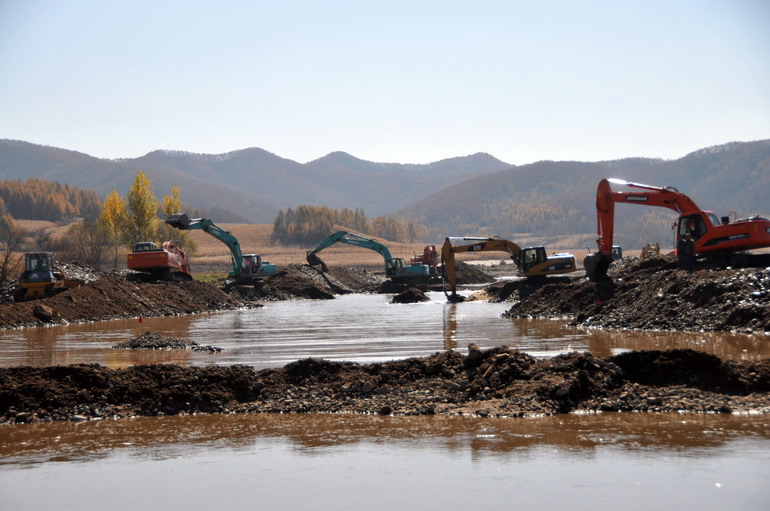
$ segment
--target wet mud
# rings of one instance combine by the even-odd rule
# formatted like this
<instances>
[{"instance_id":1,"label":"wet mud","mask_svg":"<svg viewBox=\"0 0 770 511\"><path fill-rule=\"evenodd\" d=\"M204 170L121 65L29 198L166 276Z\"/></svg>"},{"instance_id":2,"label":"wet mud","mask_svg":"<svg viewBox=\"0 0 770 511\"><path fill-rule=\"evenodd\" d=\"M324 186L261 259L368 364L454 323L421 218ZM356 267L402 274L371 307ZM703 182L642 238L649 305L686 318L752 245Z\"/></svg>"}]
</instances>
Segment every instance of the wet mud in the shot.
<instances>
[{"instance_id":1,"label":"wet mud","mask_svg":"<svg viewBox=\"0 0 770 511\"><path fill-rule=\"evenodd\" d=\"M763 268L747 268L731 270L701 270L691 273L677 269L673 255L648 259L628 258L613 264L610 272L611 282L594 283L583 278L558 281L545 281L536 286L525 283L497 284L486 292L495 299L512 301L514 306L504 315L517 318L565 318L574 326L597 328L684 331L730 331L752 333L770 332L770 270Z\"/></svg>"},{"instance_id":2,"label":"wet mud","mask_svg":"<svg viewBox=\"0 0 770 511\"><path fill-rule=\"evenodd\" d=\"M314 359L299 360L282 368L257 371L248 366L214 367L184 367L168 364L111 369L96 365L0 368L0 422L11 423L201 413L278 413L469 414L485 416L512 416L605 411L739 413L748 412L770 413L770 361L730 361L692 350L631 352L600 359L588 353L573 353L541 360L503 346L483 351L472 345L466 350L437 353L430 357L371 364L340 363ZM577 277L498 282L482 290L485 299L512 302L508 316L558 318L588 327L678 330L733 330L753 332L770 332L770 272L760 269L685 272L677 269L674 260L663 257L641 261L629 258L611 268L612 283L596 284ZM131 317L185 314L250 306L257 301L302 298L326 299L343 293L382 292L382 277L359 268L339 268L323 273L306 265L290 265L271 278L252 286L216 285L195 282L171 283L134 281L119 274L102 275L79 287L41 301L0 305L0 328ZM196 349L150 333L121 348ZM408 290L408 299L419 299L422 289Z\"/></svg>"},{"instance_id":3,"label":"wet mud","mask_svg":"<svg viewBox=\"0 0 770 511\"><path fill-rule=\"evenodd\" d=\"M214 286L196 281L175 283L169 282L150 283L130 280L120 275L98 279L48 298L26 302L0 305L0 328L10 328L44 326L50 324L62 324L128 318L190 314L233 309L243 306L243 302L236 299Z\"/></svg>"},{"instance_id":4,"label":"wet mud","mask_svg":"<svg viewBox=\"0 0 770 511\"><path fill-rule=\"evenodd\" d=\"M147 332L128 340L112 346L112 349L123 350L149 349L154 350L189 349L193 351L202 351L214 353L222 351L222 348L210 346L202 346L198 343L185 338L180 338L164 336L153 332L147 331Z\"/></svg>"},{"instance_id":5,"label":"wet mud","mask_svg":"<svg viewBox=\"0 0 770 511\"><path fill-rule=\"evenodd\" d=\"M380 363L362 364L304 359L281 368L257 371L247 366L213 367L183 367L169 364L143 365L116 370L96 365L45 367L17 367L0 369L0 422L11 423L205 413L352 413L412 415L442 414L511 417L578 412L624 411L647 412L687 412L710 413L770 412L770 360L751 362L723 361L714 356L690 350L631 352L603 359L584 353L571 353L544 360L502 347L481 351L471 344L465 355L453 350L428 357Z\"/></svg>"},{"instance_id":6,"label":"wet mud","mask_svg":"<svg viewBox=\"0 0 770 511\"><path fill-rule=\"evenodd\" d=\"M178 315L228 310L244 307L260 306L261 302L297 299L333 299L335 295L354 293L400 293L410 288L411 284L395 284L379 275L360 267L331 268L327 273L305 264L292 264L282 269L275 275L244 285L233 281L223 281L220 286L198 281L184 282L149 281L132 272L113 272L97 273L79 266L70 266L69 273L75 268L84 285L47 298L20 303L12 303L12 288L6 287L3 293L3 302L0 306L0 329L129 318ZM469 282L488 282L494 279L478 270L468 267L457 271L463 280ZM430 287L441 289L441 284L432 286L426 285L419 286L423 292Z\"/></svg>"}]
</instances>

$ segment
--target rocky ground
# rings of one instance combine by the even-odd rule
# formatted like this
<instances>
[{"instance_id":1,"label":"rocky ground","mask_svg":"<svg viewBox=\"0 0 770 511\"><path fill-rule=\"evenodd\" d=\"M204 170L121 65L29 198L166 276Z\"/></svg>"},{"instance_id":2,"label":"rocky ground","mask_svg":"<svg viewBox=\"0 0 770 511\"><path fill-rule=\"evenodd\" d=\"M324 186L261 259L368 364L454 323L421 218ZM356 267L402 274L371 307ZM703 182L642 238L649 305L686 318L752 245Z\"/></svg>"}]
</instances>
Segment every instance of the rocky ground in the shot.
<instances>
[{"instance_id":1,"label":"rocky ground","mask_svg":"<svg viewBox=\"0 0 770 511\"><path fill-rule=\"evenodd\" d=\"M487 292L497 299L513 301L513 305L506 315L511 317L568 318L572 325L596 328L697 331L734 331L752 333L770 332L770 270L763 268L748 268L732 270L701 270L691 273L677 269L673 255L647 259L629 258L612 264L610 274L612 282L597 284L584 279L570 279L546 282L536 287L523 283L498 284Z\"/></svg>"},{"instance_id":2,"label":"rocky ground","mask_svg":"<svg viewBox=\"0 0 770 511\"><path fill-rule=\"evenodd\" d=\"M626 353L601 360L583 352L542 360L502 347L482 351L471 345L465 355L455 351L437 353L430 357L364 365L311 359L300 360L282 368L256 371L246 366L214 367L182 367L169 364L145 365L116 370L90 365L47 367L17 367L0 369L0 422L11 423L196 413L357 413L415 415L420 414L468 414L507 417L576 412L627 411L740 413L745 412L770 413L770 361L750 362L723 361L711 355L689 350Z\"/></svg>"},{"instance_id":3,"label":"rocky ground","mask_svg":"<svg viewBox=\"0 0 770 511\"><path fill-rule=\"evenodd\" d=\"M690 350L631 352L600 360L587 353L574 353L543 360L503 347L482 351L471 345L465 354L458 351L437 353L431 357L365 365L305 359L277 369L255 371L249 367L182 367L174 365L147 365L114 370L99 366L16 367L0 369L0 421L8 423L190 413L271 412L344 412L394 414L469 414L499 416L609 411L770 412L770 360L751 362L724 361L710 355ZM764 269L682 272L669 257L641 260L629 258L612 266L610 274L615 282L597 285L579 277L562 276L534 281L518 280L498 282L486 287L476 297L512 302L509 317L557 317L588 327L770 332L770 272ZM306 265L291 265L258 286L212 285L199 282L147 283L118 274L97 274L83 286L37 302L0 305L0 327L6 328L127 317L182 314L251 306L257 301L299 298L332 298L335 294L384 291L381 277L357 268L336 268L325 274ZM171 339L148 333L117 349L205 349L179 339ZM420 301L425 288L411 287L398 294L408 301ZM462 282L489 280L488 275L475 275Z\"/></svg>"},{"instance_id":4,"label":"rocky ground","mask_svg":"<svg viewBox=\"0 0 770 511\"><path fill-rule=\"evenodd\" d=\"M0 328L16 328L126 318L179 315L240 308L244 303L211 285L195 281L178 283L164 282L149 283L129 280L122 276L99 278L80 287L71 289L49 298L27 302L0 305Z\"/></svg>"}]
</instances>

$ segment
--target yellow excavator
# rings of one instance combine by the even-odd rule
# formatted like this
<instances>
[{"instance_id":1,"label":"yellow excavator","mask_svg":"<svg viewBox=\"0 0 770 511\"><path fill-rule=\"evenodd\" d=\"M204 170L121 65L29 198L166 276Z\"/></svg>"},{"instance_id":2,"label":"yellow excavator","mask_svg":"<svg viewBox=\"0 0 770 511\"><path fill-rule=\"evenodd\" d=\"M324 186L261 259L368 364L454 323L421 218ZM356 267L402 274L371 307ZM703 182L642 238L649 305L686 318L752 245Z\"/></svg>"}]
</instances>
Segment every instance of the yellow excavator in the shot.
<instances>
[{"instance_id":1,"label":"yellow excavator","mask_svg":"<svg viewBox=\"0 0 770 511\"><path fill-rule=\"evenodd\" d=\"M457 279L455 259L455 253L490 251L496 251L507 252L518 268L518 276L530 278L573 272L577 270L575 255L568 253L561 253L548 256L544 246L537 246L522 248L514 242L497 237L461 237L455 238L447 237L442 247L441 254L445 287L444 291L450 301L458 301L456 290L457 286ZM447 286L452 293L447 292Z\"/></svg>"}]
</instances>

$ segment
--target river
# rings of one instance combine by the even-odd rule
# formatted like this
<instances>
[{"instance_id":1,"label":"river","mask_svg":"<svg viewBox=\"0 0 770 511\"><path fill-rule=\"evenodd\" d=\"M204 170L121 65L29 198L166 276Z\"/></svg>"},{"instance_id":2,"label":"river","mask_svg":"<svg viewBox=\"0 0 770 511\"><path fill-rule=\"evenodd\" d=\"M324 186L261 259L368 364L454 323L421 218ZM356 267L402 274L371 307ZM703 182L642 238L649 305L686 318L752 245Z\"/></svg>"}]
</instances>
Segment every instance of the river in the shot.
<instances>
[{"instance_id":1,"label":"river","mask_svg":"<svg viewBox=\"0 0 770 511\"><path fill-rule=\"evenodd\" d=\"M553 356L570 350L587 351L602 357L628 350L690 348L714 354L724 359L761 359L770 357L770 337L762 335L711 333L647 332L579 329L565 326L565 321L503 319L500 315L511 305L483 302L447 303L442 293L429 293L430 302L415 304L390 304L388 295L344 295L332 300L303 300L268 303L262 308L199 315L125 320L30 329L0 331L0 366L30 365L39 366L80 363L96 363L115 368L138 364L164 362L191 365L220 365L247 364L259 369L280 366L295 360L310 357L361 362L371 362L427 355L447 349L465 351L470 342L484 348L504 345L541 357ZM166 336L187 338L202 345L223 348L222 352L115 350L111 347L146 331L152 331Z\"/></svg>"},{"instance_id":2,"label":"river","mask_svg":"<svg viewBox=\"0 0 770 511\"><path fill-rule=\"evenodd\" d=\"M763 415L702 415L609 413L520 419L457 417L391 417L340 415L232 415L163 417L48 424L0 425L0 509L179 509L194 510L239 505L273 509L415 509L419 510L506 507L590 509L766 509L770 493L770 417ZM197 365L238 363L266 369L308 356L365 362L426 355L446 349L464 351L471 342L483 348L504 344L542 358L577 349L603 357L626 350L692 348L733 359L770 358L770 341L767 336L694 333L592 331L566 327L563 321L506 320L499 316L508 305L483 303L446 304L439 293L428 304L392 305L384 295L348 295L329 301L272 302L261 308L202 315L120 321L0 332L0 366L94 363L115 367L157 362ZM220 352L113 350L112 346L148 330L224 349Z\"/></svg>"}]
</instances>

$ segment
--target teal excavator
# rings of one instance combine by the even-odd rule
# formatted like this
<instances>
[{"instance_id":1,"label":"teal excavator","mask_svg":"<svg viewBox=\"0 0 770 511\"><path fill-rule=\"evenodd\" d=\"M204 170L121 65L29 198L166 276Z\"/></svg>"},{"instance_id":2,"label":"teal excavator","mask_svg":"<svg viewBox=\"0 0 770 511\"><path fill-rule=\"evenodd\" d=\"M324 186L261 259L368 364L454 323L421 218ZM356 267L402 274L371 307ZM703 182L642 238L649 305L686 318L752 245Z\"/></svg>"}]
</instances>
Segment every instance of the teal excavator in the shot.
<instances>
[{"instance_id":1,"label":"teal excavator","mask_svg":"<svg viewBox=\"0 0 770 511\"><path fill-rule=\"evenodd\" d=\"M202 218L190 219L185 213L171 215L165 222L178 230L191 230L200 229L222 242L230 249L232 269L228 276L243 281L250 281L265 276L273 275L277 272L275 265L263 260L259 254L243 254L239 243L235 236L213 223L210 219Z\"/></svg>"},{"instance_id":2,"label":"teal excavator","mask_svg":"<svg viewBox=\"0 0 770 511\"><path fill-rule=\"evenodd\" d=\"M430 281L430 272L428 264L414 263L407 265L404 259L393 257L387 247L373 239L344 231L338 231L321 241L311 250L307 251L307 262L312 266L321 266L323 272L327 271L326 264L318 257L317 253L337 243L344 243L369 249L379 253L383 256L385 263L385 273L387 278L399 283L422 283Z\"/></svg>"}]
</instances>

